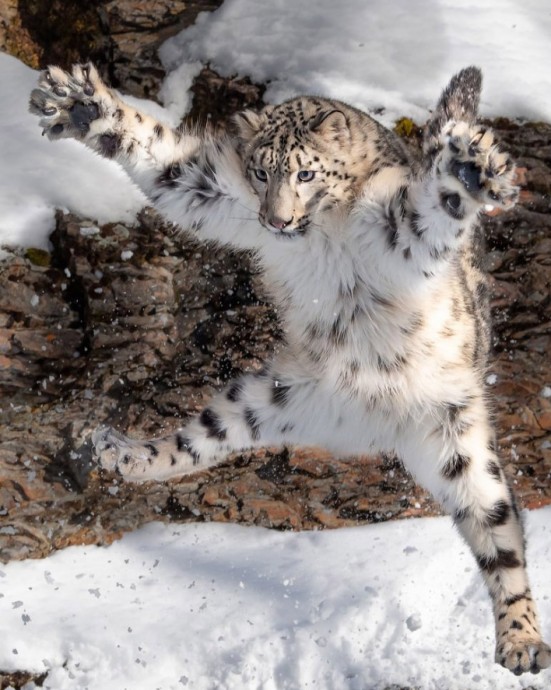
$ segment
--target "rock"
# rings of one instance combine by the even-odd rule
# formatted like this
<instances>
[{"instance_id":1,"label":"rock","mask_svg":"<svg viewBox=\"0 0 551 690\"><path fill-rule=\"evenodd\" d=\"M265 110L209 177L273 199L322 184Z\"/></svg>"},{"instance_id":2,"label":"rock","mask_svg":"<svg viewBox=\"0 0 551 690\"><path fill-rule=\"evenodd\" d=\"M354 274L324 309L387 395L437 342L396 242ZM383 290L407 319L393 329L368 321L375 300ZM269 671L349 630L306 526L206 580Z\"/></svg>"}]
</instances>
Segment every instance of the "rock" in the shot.
<instances>
[{"instance_id":1,"label":"rock","mask_svg":"<svg viewBox=\"0 0 551 690\"><path fill-rule=\"evenodd\" d=\"M193 96L193 104L187 120L192 124L209 122L218 125L225 125L233 113L246 108L261 108L263 104L262 98L265 90L265 86L254 84L250 79L235 77L225 78L221 77L209 67L205 67L196 78L191 89Z\"/></svg>"},{"instance_id":2,"label":"rock","mask_svg":"<svg viewBox=\"0 0 551 690\"><path fill-rule=\"evenodd\" d=\"M36 44L27 28L25 26L20 13L20 4L19 0L0 0L0 50L16 57L35 69L39 66L40 62L41 51L40 47Z\"/></svg>"},{"instance_id":3,"label":"rock","mask_svg":"<svg viewBox=\"0 0 551 690\"><path fill-rule=\"evenodd\" d=\"M139 436L162 435L179 427L208 400L213 391L240 372L258 370L281 336L273 309L264 298L257 274L245 256L179 243L152 210L144 210L136 227L115 224L99 225L95 221L58 214L50 257L30 252L4 263L0 276L0 521L9 531L0 534L2 559L37 557L72 543L106 543L150 520L229 520L285 529L320 529L395 518L439 513L439 509L392 458L336 458L319 449L265 450L241 455L213 470L170 482L130 486L93 469L89 444L90 430L105 422ZM547 296L551 279L550 126L540 123L521 125L501 118L492 124L520 164L521 202L512 212L484 218L488 246L487 267L492 273L492 305L495 323L495 352L490 369L500 446L507 476L514 482L522 506L551 503L551 401L540 394L549 381L551 307ZM53 61L63 64L96 57L113 84L138 95L156 95L163 74L155 51L160 42L193 21L198 11L217 8L219 0L205 3L161 0L97 1L85 7L73 0L43 2L0 0L0 41L29 45L27 61L35 66ZM223 79L207 66L196 79L190 121L224 123L236 109L261 106L263 88L245 79ZM418 147L420 129L412 126L406 133L408 146Z\"/></svg>"},{"instance_id":4,"label":"rock","mask_svg":"<svg viewBox=\"0 0 551 690\"><path fill-rule=\"evenodd\" d=\"M94 61L112 85L136 96L155 98L165 75L157 53L160 45L168 38L193 24L199 12L216 10L223 0L97 0L84 4L76 0L53 0L49 2L38 2L34 0L0 0L0 49L14 55L36 70L54 63L66 68L76 62Z\"/></svg>"},{"instance_id":5,"label":"rock","mask_svg":"<svg viewBox=\"0 0 551 690\"><path fill-rule=\"evenodd\" d=\"M120 34L132 30L158 30L166 26L176 23L184 12L188 11L188 16L192 15L189 9L189 3L182 0L112 0L103 4L103 10L108 18L109 29L112 34ZM197 7L195 14L199 11Z\"/></svg>"},{"instance_id":6,"label":"rock","mask_svg":"<svg viewBox=\"0 0 551 690\"><path fill-rule=\"evenodd\" d=\"M103 29L98 6L101 0L83 4L77 0L52 0L45 2L34 0L20 0L16 3L11 0L0 0L0 25L5 24L4 31L0 28L0 48L9 52L36 69L51 64L57 64L66 67L75 62L93 59L104 65L109 52L109 42Z\"/></svg>"},{"instance_id":7,"label":"rock","mask_svg":"<svg viewBox=\"0 0 551 690\"><path fill-rule=\"evenodd\" d=\"M0 547L3 559L45 556L50 550L77 543L106 543L150 520L196 521L210 520L252 523L279 529L324 529L394 518L436 514L441 511L392 458L336 458L319 449L267 450L244 454L210 471L160 484L125 485L115 477L93 471L88 440L92 428L106 422L139 436L162 435L175 429L205 404L214 390L239 372L257 370L281 338L275 313L263 297L259 280L247 257L177 242L155 213L145 209L135 227L113 224L103 225L59 213L50 260L37 263L29 256L14 256L0 272L0 387L2 396L0 426L0 520L8 530L0 535ZM531 199L510 213L484 219L492 267L496 347L489 374L489 392L494 396L499 440L506 472L524 506L550 504L551 453L549 357L551 312L545 293L551 265L548 242L551 210L535 192L532 171L543 163L532 156L530 127L503 129L523 158ZM551 138L551 128L538 127L538 136Z\"/></svg>"},{"instance_id":8,"label":"rock","mask_svg":"<svg viewBox=\"0 0 551 690\"><path fill-rule=\"evenodd\" d=\"M259 498L251 498L247 501L242 514L242 519L260 526L271 528L288 529L298 529L301 525L302 521L300 511L295 508L287 501L283 501Z\"/></svg>"}]
</instances>

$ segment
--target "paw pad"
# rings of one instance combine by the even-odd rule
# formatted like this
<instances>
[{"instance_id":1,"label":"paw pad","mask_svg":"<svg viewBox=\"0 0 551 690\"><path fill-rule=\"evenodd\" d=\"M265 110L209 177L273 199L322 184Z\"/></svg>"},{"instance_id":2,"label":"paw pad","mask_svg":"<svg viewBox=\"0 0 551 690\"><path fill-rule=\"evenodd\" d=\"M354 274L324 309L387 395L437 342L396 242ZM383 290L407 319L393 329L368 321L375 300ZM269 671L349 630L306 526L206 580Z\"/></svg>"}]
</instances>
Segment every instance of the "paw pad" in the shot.
<instances>
[{"instance_id":1,"label":"paw pad","mask_svg":"<svg viewBox=\"0 0 551 690\"><path fill-rule=\"evenodd\" d=\"M88 131L91 122L100 116L99 108L95 103L85 104L77 102L69 111L71 123L78 129L85 132Z\"/></svg>"},{"instance_id":2,"label":"paw pad","mask_svg":"<svg viewBox=\"0 0 551 690\"><path fill-rule=\"evenodd\" d=\"M473 161L464 162L454 159L451 163L450 168L451 172L460 180L467 191L471 193L476 193L482 188L481 177L481 170Z\"/></svg>"},{"instance_id":3,"label":"paw pad","mask_svg":"<svg viewBox=\"0 0 551 690\"><path fill-rule=\"evenodd\" d=\"M449 184L449 194L452 190L457 191L468 205L474 201L479 207L488 204L508 208L512 206L518 197L518 189L515 184L515 166L509 155L498 148L493 131L487 128L478 126L471 126L464 122L450 122L443 130L441 139L442 153L438 164L441 175L449 174L462 186L458 189L457 182Z\"/></svg>"},{"instance_id":4,"label":"paw pad","mask_svg":"<svg viewBox=\"0 0 551 690\"><path fill-rule=\"evenodd\" d=\"M32 91L30 102L30 111L41 117L40 123L45 133L52 137L65 136L77 136L81 137L87 133L91 122L101 116L100 106L91 100L101 86L101 81L93 65L75 65L70 73L52 65L41 74L37 88Z\"/></svg>"}]
</instances>

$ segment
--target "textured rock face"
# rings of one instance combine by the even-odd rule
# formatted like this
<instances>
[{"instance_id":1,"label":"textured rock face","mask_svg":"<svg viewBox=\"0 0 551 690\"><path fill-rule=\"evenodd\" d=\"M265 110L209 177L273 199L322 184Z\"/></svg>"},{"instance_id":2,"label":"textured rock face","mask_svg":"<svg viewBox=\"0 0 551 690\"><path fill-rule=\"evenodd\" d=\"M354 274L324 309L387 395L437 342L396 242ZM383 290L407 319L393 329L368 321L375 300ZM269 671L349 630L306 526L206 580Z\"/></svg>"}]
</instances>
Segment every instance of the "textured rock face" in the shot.
<instances>
[{"instance_id":1,"label":"textured rock face","mask_svg":"<svg viewBox=\"0 0 551 690\"><path fill-rule=\"evenodd\" d=\"M551 408L551 224L550 125L538 124L519 127L503 121L496 123L503 140L521 165L526 166L525 191L522 195L522 204L511 213L495 217L489 224L487 268L492 272L496 356L493 370L498 377L491 389L497 400L497 424L507 468L526 505L534 507L550 500L551 456L550 414Z\"/></svg>"},{"instance_id":2,"label":"textured rock face","mask_svg":"<svg viewBox=\"0 0 551 690\"><path fill-rule=\"evenodd\" d=\"M102 0L94 0L84 3L74 0L0 0L0 49L14 55L35 69L50 64L66 64L88 58L103 62L102 56L108 54L108 42L98 10Z\"/></svg>"},{"instance_id":3,"label":"textured rock face","mask_svg":"<svg viewBox=\"0 0 551 690\"><path fill-rule=\"evenodd\" d=\"M137 96L154 97L157 93L164 74L157 53L159 47L165 40L193 23L199 12L214 10L221 4L221 0L190 1L185 0L112 0L107 2L102 2L99 11L110 41L109 74L111 81L116 85L123 86L125 91Z\"/></svg>"},{"instance_id":4,"label":"textured rock face","mask_svg":"<svg viewBox=\"0 0 551 690\"><path fill-rule=\"evenodd\" d=\"M123 88L124 92L139 96L155 98L165 74L156 51L166 39L193 24L199 12L216 10L223 0L91 0L84 3L79 0L0 0L0 49L16 56L35 69L51 64L58 64L65 68L76 62L93 60L113 86Z\"/></svg>"},{"instance_id":5,"label":"textured rock face","mask_svg":"<svg viewBox=\"0 0 551 690\"><path fill-rule=\"evenodd\" d=\"M336 526L364 520L383 520L397 513L419 514L426 501L396 467L384 478L380 461L364 459L349 464L317 450L286 452L266 451L239 457L219 469L169 483L135 487L94 473L89 477L90 453L86 440L91 429L105 421L144 435L177 428L188 415L199 410L215 388L240 371L258 369L280 339L274 311L256 295L260 294L259 279L245 256L218 254L192 245L180 246L153 213L144 212L138 228L110 225L101 227L59 214L52 257L32 252L7 264L1 274L1 345L3 356L0 383L4 393L0 449L0 515L0 550L3 559L42 555L71 543L106 542L150 519L234 520L281 528ZM379 499L370 506L369 497L378 495Z\"/></svg>"},{"instance_id":6,"label":"textured rock face","mask_svg":"<svg viewBox=\"0 0 551 690\"><path fill-rule=\"evenodd\" d=\"M172 431L203 406L213 391L238 372L256 370L279 344L277 316L264 298L259 279L248 258L181 243L153 212L145 210L135 228L116 224L99 227L94 221L59 215L51 254L33 249L2 264L0 271L0 559L38 557L73 543L109 543L123 532L151 520L233 520L283 529L315 529L434 513L439 510L391 458L336 459L317 449L273 450L241 455L216 469L167 483L129 486L94 470L87 437L99 423L108 423L142 437ZM551 300L551 127L543 124L517 125L504 120L492 123L525 170L522 203L513 212L485 219L489 251L486 259L492 278L496 352L489 373L489 391L494 395L497 426L505 467L525 507L551 503L551 381L550 360ZM155 96L163 75L155 50L163 40L193 22L198 12L218 8L220 0L188 2L181 0L95 0L84 5L76 0L0 0L0 46L37 68L53 61L65 66L76 60L95 59L113 84L133 94ZM263 88L242 79L223 79L206 67L195 81L192 120L221 122L239 108L260 105ZM415 147L416 127L403 129Z\"/></svg>"},{"instance_id":7,"label":"textured rock face","mask_svg":"<svg viewBox=\"0 0 551 690\"><path fill-rule=\"evenodd\" d=\"M138 436L161 435L174 429L204 405L213 391L238 372L256 370L279 343L277 316L264 298L257 273L245 255L223 253L179 241L151 210L143 212L136 227L113 224L102 226L59 213L51 256L34 250L3 265L0 274L0 549L1 559L36 557L73 543L105 543L152 519L236 521L284 529L316 529L435 513L440 510L411 480L393 458L334 458L317 449L272 450L240 455L217 469L161 484L124 485L114 476L100 475L92 467L87 437L97 424L108 423ZM502 121L500 133L526 170L522 203L513 212L485 219L488 241L487 263L492 275L496 352L488 374L505 468L525 507L551 503L551 390L550 353L551 218L549 152L551 127L542 125L517 126Z\"/></svg>"}]
</instances>

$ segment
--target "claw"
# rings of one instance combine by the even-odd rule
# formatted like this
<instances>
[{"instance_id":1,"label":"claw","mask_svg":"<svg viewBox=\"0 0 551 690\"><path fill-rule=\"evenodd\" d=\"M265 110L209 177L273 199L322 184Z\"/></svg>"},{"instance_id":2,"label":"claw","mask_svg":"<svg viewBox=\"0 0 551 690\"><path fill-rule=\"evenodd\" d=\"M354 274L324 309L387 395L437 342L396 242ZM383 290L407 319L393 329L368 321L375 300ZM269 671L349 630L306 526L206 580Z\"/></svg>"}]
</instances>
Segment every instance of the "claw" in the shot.
<instances>
[{"instance_id":1,"label":"claw","mask_svg":"<svg viewBox=\"0 0 551 690\"><path fill-rule=\"evenodd\" d=\"M470 146L474 146L474 147L478 146L484 137L485 135L489 133L487 129L483 128L481 128L473 137L470 142Z\"/></svg>"}]
</instances>

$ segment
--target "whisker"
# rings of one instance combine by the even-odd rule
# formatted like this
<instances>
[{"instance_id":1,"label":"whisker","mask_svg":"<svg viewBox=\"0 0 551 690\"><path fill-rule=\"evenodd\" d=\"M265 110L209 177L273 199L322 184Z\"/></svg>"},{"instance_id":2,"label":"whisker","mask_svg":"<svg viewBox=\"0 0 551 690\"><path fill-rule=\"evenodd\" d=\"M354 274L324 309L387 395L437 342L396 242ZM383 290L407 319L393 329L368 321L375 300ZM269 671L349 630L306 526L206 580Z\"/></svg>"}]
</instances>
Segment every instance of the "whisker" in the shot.
<instances>
[{"instance_id":1,"label":"whisker","mask_svg":"<svg viewBox=\"0 0 551 690\"><path fill-rule=\"evenodd\" d=\"M258 212L259 211L250 208L237 199L235 199L235 201L238 205L242 206L245 210L249 211L255 215L255 217L257 216Z\"/></svg>"}]
</instances>

